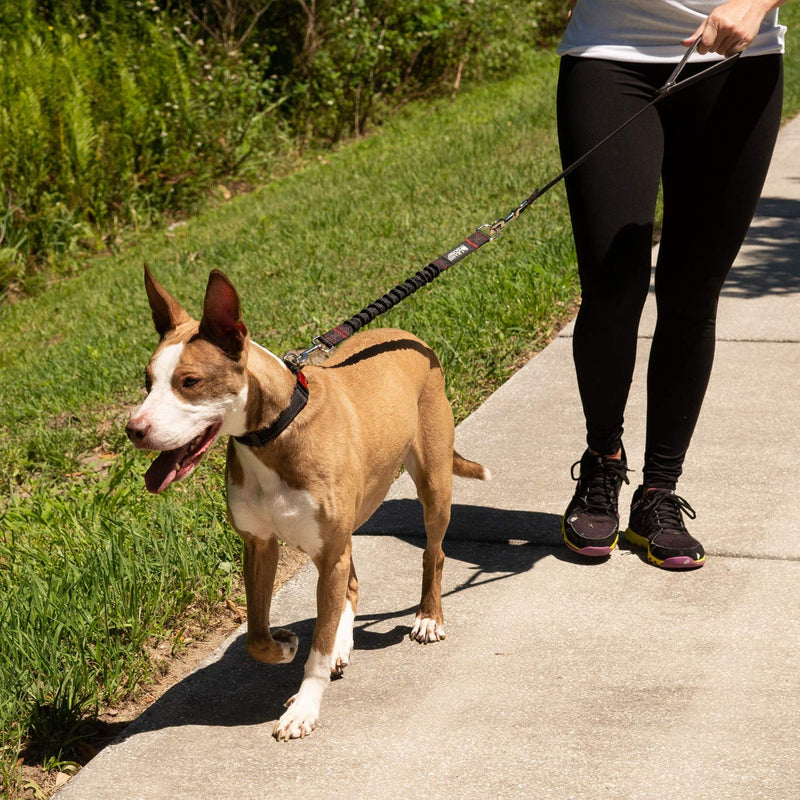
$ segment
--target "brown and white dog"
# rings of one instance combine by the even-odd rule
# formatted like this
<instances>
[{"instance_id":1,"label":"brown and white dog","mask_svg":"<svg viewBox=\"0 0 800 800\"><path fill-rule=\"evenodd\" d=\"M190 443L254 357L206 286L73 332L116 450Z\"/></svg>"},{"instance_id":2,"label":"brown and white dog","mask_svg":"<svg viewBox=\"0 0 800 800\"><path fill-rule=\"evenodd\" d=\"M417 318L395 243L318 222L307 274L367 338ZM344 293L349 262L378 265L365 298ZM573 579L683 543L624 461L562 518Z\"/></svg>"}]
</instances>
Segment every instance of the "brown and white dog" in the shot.
<instances>
[{"instance_id":1,"label":"brown and white dog","mask_svg":"<svg viewBox=\"0 0 800 800\"><path fill-rule=\"evenodd\" d=\"M148 490L157 493L190 474L220 435L229 435L226 476L228 515L244 542L244 570L248 618L247 649L252 657L270 664L291 662L297 651L298 639L290 630L269 631L269 610L281 539L308 554L318 570L317 619L302 683L272 731L278 740L303 737L316 728L323 694L332 674L340 674L350 659L359 586L351 556L352 534L380 505L402 464L410 473L423 506L427 541L423 556L422 596L410 637L425 644L445 638L441 603L442 541L449 523L453 475L487 480L489 471L454 452L454 426L440 363L430 348L408 332L384 329L360 333L347 340L325 363L296 373L282 360L249 339L237 293L225 275L215 269L210 273L201 320L194 321L154 279L145 265L145 284L160 342L146 369L147 397L128 422L127 435L138 448L161 451L144 476Z\"/></svg>"}]
</instances>

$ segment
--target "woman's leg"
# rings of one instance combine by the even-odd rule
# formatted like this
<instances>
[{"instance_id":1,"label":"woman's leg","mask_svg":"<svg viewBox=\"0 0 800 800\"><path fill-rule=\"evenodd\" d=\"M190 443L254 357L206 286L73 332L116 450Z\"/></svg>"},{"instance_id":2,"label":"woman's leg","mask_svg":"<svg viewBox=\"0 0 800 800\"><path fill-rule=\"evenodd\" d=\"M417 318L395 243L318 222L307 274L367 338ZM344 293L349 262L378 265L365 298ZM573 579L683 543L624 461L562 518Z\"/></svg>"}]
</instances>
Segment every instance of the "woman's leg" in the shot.
<instances>
[{"instance_id":1,"label":"woman's leg","mask_svg":"<svg viewBox=\"0 0 800 800\"><path fill-rule=\"evenodd\" d=\"M762 189L780 123L782 95L782 64L780 55L743 58L717 74L709 76L657 104L665 135L663 176L664 196L664 221L656 272L658 319L648 367L647 436L644 472L645 486L675 488L705 394L713 362L717 303L722 285L746 235Z\"/></svg>"},{"instance_id":2,"label":"woman's leg","mask_svg":"<svg viewBox=\"0 0 800 800\"><path fill-rule=\"evenodd\" d=\"M635 362L639 320L650 282L653 216L659 184L663 138L658 113L647 106L655 87L648 79L653 70L614 62L566 57L562 59L558 98L559 137L563 164L571 164L638 111L643 113L567 178L566 184L581 281L582 299L573 337L574 359L587 430L588 450L583 454L578 475L572 474L578 485L562 519L562 537L569 548L588 557L606 557L617 544L619 525L618 498L622 482L628 480L622 441L624 412Z\"/></svg>"},{"instance_id":3,"label":"woman's leg","mask_svg":"<svg viewBox=\"0 0 800 800\"><path fill-rule=\"evenodd\" d=\"M580 394L586 420L588 445L595 453L606 455L616 453L621 445L624 411L635 363L638 325L650 282L653 218L661 171L663 137L657 109L651 108L604 146L565 180L581 279L581 306L575 325L573 350ZM562 162L567 166L649 102L655 87L645 78L653 71L639 66L596 59L563 57L558 90L558 125Z\"/></svg>"},{"instance_id":4,"label":"woman's leg","mask_svg":"<svg viewBox=\"0 0 800 800\"><path fill-rule=\"evenodd\" d=\"M700 567L706 559L702 545L687 531L682 516L695 517L692 507L674 491L699 413L713 363L717 304L722 285L749 227L765 178L780 121L782 85L780 56L742 58L659 103L665 134L664 185L664 221L656 274L658 319L651 350L648 372L647 432L643 486L634 493L626 539L646 549L647 559L661 568L682 569Z\"/></svg>"}]
</instances>

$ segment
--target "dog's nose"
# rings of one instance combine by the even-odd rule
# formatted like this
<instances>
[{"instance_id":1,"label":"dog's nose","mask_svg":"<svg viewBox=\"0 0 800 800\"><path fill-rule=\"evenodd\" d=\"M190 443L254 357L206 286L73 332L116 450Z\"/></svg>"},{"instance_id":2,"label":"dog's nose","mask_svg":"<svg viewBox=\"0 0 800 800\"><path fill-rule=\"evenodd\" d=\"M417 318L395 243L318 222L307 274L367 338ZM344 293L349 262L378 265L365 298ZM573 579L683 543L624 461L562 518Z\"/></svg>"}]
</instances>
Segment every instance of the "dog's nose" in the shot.
<instances>
[{"instance_id":1,"label":"dog's nose","mask_svg":"<svg viewBox=\"0 0 800 800\"><path fill-rule=\"evenodd\" d=\"M130 440L136 445L140 445L146 437L150 430L150 424L144 420L132 418L126 426L126 433Z\"/></svg>"}]
</instances>

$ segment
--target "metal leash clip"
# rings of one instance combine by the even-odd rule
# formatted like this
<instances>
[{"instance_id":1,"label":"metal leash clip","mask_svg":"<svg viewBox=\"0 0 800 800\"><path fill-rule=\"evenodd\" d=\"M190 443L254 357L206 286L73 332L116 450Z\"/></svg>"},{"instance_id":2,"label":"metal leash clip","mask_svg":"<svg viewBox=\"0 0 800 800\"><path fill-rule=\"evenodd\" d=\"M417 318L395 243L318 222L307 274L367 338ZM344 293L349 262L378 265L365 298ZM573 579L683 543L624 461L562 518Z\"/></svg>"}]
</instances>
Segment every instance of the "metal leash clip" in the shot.
<instances>
[{"instance_id":1,"label":"metal leash clip","mask_svg":"<svg viewBox=\"0 0 800 800\"><path fill-rule=\"evenodd\" d=\"M488 223L478 226L477 230L482 232L490 241L493 241L499 237L501 231L504 226L503 220L499 220L492 224ZM498 224L503 221L503 225Z\"/></svg>"},{"instance_id":2,"label":"metal leash clip","mask_svg":"<svg viewBox=\"0 0 800 800\"><path fill-rule=\"evenodd\" d=\"M317 351L328 353L334 349L334 346L329 346L322 342L321 337L319 336L312 339L312 347L309 348L299 353L292 352L288 352L283 356L283 360L291 363L299 367L307 361L311 354Z\"/></svg>"}]
</instances>

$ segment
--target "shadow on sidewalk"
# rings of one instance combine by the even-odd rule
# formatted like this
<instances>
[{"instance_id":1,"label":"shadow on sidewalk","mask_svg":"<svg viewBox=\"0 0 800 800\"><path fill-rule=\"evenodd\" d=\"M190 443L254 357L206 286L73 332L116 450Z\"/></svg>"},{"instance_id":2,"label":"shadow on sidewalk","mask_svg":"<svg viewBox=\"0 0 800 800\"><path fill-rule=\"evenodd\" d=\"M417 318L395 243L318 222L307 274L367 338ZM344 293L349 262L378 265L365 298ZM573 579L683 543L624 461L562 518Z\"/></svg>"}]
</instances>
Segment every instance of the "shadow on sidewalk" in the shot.
<instances>
[{"instance_id":1,"label":"shadow on sidewalk","mask_svg":"<svg viewBox=\"0 0 800 800\"><path fill-rule=\"evenodd\" d=\"M760 200L755 217L747 235L748 263L742 266L736 266L729 272L722 294L752 298L772 294L788 294L800 292L800 201L790 199L765 197Z\"/></svg>"},{"instance_id":2,"label":"shadow on sidewalk","mask_svg":"<svg viewBox=\"0 0 800 800\"><path fill-rule=\"evenodd\" d=\"M467 590L528 572L541 558L555 554L561 558L560 516L553 514L454 504L451 510L451 520L443 545L446 557L444 570L446 576L448 560L470 565L470 576L452 589L442 591L443 600ZM422 505L415 499L386 500L369 521L356 532L356 536L391 536L424 550L425 540ZM411 629L409 624L398 625L387 634L370 631L372 625L394 619L410 620L418 609L415 603L403 609L372 615L359 615L356 620L355 649L378 649L396 644L408 636Z\"/></svg>"},{"instance_id":3,"label":"shadow on sidewalk","mask_svg":"<svg viewBox=\"0 0 800 800\"><path fill-rule=\"evenodd\" d=\"M445 550L449 549L454 541L506 543L518 541L544 545L558 545L560 541L560 517L554 514L502 509L480 506L453 504L451 508L451 518L445 541ZM388 535L411 540L425 537L422 507L417 499L386 500L365 524L354 535Z\"/></svg>"},{"instance_id":4,"label":"shadow on sidewalk","mask_svg":"<svg viewBox=\"0 0 800 800\"><path fill-rule=\"evenodd\" d=\"M285 701L297 691L303 676L303 665L309 654L315 619L309 618L287 623L300 639L299 651L291 664L269 666L255 661L247 654L244 634L237 637L218 659L193 673L171 688L155 703L125 729L117 741L123 741L139 734L180 726L218 726L226 727L263 725L282 715ZM551 548L559 542L560 518L553 514L453 505L451 524L445 542L446 559L469 565L469 578L442 593L445 599L490 582L508 579L532 569L537 561L548 555L563 557L562 548ZM356 618L354 633L355 650L370 651L397 646L407 640L418 597L416 591L405 608L389 608L377 614L359 614ZM394 536L422 549L425 542L420 503L415 500L387 501L358 533L362 535ZM394 620L398 621L390 630L385 629ZM421 552L419 574L421 580Z\"/></svg>"}]
</instances>

